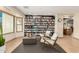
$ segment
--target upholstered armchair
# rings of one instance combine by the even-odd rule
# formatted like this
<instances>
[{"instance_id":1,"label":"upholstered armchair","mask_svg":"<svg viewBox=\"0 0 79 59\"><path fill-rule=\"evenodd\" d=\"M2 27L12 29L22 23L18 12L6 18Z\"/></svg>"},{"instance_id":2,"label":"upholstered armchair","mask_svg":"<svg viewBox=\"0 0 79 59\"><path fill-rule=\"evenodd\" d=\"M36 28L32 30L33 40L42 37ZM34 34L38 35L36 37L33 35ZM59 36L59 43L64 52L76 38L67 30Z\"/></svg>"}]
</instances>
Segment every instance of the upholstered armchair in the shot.
<instances>
[{"instance_id":1,"label":"upholstered armchair","mask_svg":"<svg viewBox=\"0 0 79 59\"><path fill-rule=\"evenodd\" d=\"M44 34L40 34L41 38L40 42L44 43L44 37L51 37L49 36L51 32L50 31L46 31L46 33Z\"/></svg>"},{"instance_id":2,"label":"upholstered armchair","mask_svg":"<svg viewBox=\"0 0 79 59\"><path fill-rule=\"evenodd\" d=\"M43 35L44 34L39 35L41 36L41 38L40 42L46 44L54 45L56 43L58 36L58 34L57 33L53 33L53 35L51 37L50 34L52 32L48 31L45 31L47 32Z\"/></svg>"}]
</instances>

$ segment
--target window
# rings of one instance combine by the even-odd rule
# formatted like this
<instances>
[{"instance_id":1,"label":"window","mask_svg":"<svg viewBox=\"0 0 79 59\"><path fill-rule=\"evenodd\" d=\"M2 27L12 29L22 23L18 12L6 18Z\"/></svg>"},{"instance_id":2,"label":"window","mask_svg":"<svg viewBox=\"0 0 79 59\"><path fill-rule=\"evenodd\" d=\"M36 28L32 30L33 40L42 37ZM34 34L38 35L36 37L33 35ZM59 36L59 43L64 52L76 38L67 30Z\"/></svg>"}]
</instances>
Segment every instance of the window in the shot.
<instances>
[{"instance_id":1,"label":"window","mask_svg":"<svg viewBox=\"0 0 79 59\"><path fill-rule=\"evenodd\" d=\"M20 17L16 17L16 31L18 32L23 31L23 18Z\"/></svg>"},{"instance_id":2,"label":"window","mask_svg":"<svg viewBox=\"0 0 79 59\"><path fill-rule=\"evenodd\" d=\"M13 25L14 19L13 21L14 17L13 16L6 13L2 13L2 22L3 30L3 34L11 33L14 32Z\"/></svg>"}]
</instances>

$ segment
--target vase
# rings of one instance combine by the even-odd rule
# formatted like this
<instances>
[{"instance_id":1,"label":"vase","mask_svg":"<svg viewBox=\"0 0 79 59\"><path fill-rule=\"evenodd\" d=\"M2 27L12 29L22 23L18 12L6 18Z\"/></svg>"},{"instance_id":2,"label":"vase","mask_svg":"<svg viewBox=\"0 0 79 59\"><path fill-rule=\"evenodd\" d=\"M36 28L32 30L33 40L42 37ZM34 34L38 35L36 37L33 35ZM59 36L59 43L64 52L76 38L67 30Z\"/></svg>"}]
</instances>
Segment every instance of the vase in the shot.
<instances>
[{"instance_id":1,"label":"vase","mask_svg":"<svg viewBox=\"0 0 79 59\"><path fill-rule=\"evenodd\" d=\"M5 45L4 45L0 47L0 53L4 53L5 51Z\"/></svg>"}]
</instances>

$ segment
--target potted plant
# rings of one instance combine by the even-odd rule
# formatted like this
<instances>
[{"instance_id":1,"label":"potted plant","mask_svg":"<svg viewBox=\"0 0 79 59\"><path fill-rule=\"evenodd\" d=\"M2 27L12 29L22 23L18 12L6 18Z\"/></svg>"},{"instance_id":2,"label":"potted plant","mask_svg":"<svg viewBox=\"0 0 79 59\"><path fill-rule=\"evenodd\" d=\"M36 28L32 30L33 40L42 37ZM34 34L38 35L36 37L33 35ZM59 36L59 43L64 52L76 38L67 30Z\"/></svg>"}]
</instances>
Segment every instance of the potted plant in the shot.
<instances>
[{"instance_id":1,"label":"potted plant","mask_svg":"<svg viewBox=\"0 0 79 59\"><path fill-rule=\"evenodd\" d=\"M5 38L4 40L3 35L0 35L0 47L4 45L5 41Z\"/></svg>"},{"instance_id":2,"label":"potted plant","mask_svg":"<svg viewBox=\"0 0 79 59\"><path fill-rule=\"evenodd\" d=\"M5 49L5 44L4 46L5 42L5 38L4 40L3 35L0 35L0 54L2 52L3 53Z\"/></svg>"},{"instance_id":3,"label":"potted plant","mask_svg":"<svg viewBox=\"0 0 79 59\"><path fill-rule=\"evenodd\" d=\"M5 42L5 38L4 40L3 35L2 23L2 12L0 12L0 53L3 53L5 50L5 44L4 46Z\"/></svg>"},{"instance_id":4,"label":"potted plant","mask_svg":"<svg viewBox=\"0 0 79 59\"><path fill-rule=\"evenodd\" d=\"M2 25L0 25L0 53L3 53L5 50L5 44L4 46L5 43L5 39L3 37Z\"/></svg>"},{"instance_id":5,"label":"potted plant","mask_svg":"<svg viewBox=\"0 0 79 59\"><path fill-rule=\"evenodd\" d=\"M2 26L2 22L1 13L0 15L0 54L2 51L2 54L5 50L5 44L4 46L5 42L5 39L3 37L3 31Z\"/></svg>"}]
</instances>

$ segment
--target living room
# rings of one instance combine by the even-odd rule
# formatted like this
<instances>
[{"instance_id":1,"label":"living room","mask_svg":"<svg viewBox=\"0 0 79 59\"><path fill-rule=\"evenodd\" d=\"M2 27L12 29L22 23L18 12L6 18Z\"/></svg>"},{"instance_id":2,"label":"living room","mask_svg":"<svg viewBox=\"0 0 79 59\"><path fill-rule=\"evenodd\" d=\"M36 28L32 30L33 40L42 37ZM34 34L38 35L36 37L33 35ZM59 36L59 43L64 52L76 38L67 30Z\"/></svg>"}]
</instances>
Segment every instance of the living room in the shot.
<instances>
[{"instance_id":1,"label":"living room","mask_svg":"<svg viewBox=\"0 0 79 59\"><path fill-rule=\"evenodd\" d=\"M71 6L2 6L4 7L0 7L1 14L2 16L2 24L3 32L3 36L5 40L5 42L3 50L5 50L5 53L78 53L79 51L79 45L78 47L79 42L79 38L78 34L79 35L78 31L79 29L78 27L79 23L78 24L79 20L78 21L79 17L79 7L73 6L75 7ZM48 35L47 31L49 31L53 32L52 38L53 37L55 32L55 39L58 39L56 40L55 40L54 45L56 42L56 46L54 46L50 43L52 42L53 44L53 42L50 38L48 42L48 38L47 41L45 37L45 41L49 43L40 44L41 42L41 38L47 33ZM39 46L38 44L39 42ZM32 44L33 43L35 44Z\"/></svg>"}]
</instances>

